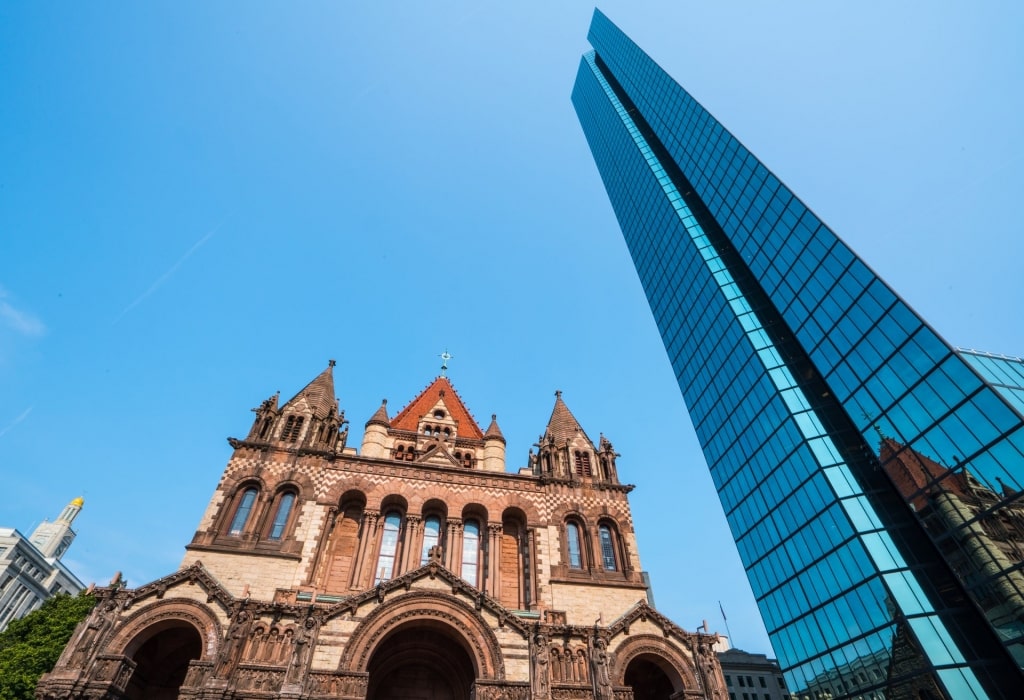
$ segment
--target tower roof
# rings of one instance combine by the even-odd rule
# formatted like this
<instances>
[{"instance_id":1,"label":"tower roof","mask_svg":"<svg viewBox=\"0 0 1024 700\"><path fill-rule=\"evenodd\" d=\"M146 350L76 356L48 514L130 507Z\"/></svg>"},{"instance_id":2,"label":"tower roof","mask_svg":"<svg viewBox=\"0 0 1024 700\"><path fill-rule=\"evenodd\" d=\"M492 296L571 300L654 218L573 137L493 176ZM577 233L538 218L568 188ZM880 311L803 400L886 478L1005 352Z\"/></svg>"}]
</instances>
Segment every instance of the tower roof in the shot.
<instances>
[{"instance_id":1,"label":"tower roof","mask_svg":"<svg viewBox=\"0 0 1024 700\"><path fill-rule=\"evenodd\" d=\"M570 410L561 397L562 391L555 391L556 400L544 434L544 439L551 439L557 444L562 444L567 440L571 440L578 435L582 435L587 441L592 443Z\"/></svg>"},{"instance_id":2,"label":"tower roof","mask_svg":"<svg viewBox=\"0 0 1024 700\"><path fill-rule=\"evenodd\" d=\"M496 414L492 414L491 422L484 435L484 439L497 439L504 443L505 443L505 439L496 421Z\"/></svg>"},{"instance_id":3,"label":"tower roof","mask_svg":"<svg viewBox=\"0 0 1024 700\"><path fill-rule=\"evenodd\" d=\"M328 367L285 404L285 407L294 407L304 402L309 412L316 418L323 419L337 409L337 400L335 395L333 375L334 360L330 360Z\"/></svg>"},{"instance_id":4,"label":"tower roof","mask_svg":"<svg viewBox=\"0 0 1024 700\"><path fill-rule=\"evenodd\" d=\"M439 376L392 419L391 424L392 428L416 432L418 428L419 419L430 412L439 401L443 401L452 419L457 422L460 437L479 439L483 438L483 432L471 415L447 377Z\"/></svg>"},{"instance_id":5,"label":"tower roof","mask_svg":"<svg viewBox=\"0 0 1024 700\"><path fill-rule=\"evenodd\" d=\"M392 426L387 414L387 399L383 399L381 405L366 423L366 427L372 424L379 424L388 427Z\"/></svg>"}]
</instances>

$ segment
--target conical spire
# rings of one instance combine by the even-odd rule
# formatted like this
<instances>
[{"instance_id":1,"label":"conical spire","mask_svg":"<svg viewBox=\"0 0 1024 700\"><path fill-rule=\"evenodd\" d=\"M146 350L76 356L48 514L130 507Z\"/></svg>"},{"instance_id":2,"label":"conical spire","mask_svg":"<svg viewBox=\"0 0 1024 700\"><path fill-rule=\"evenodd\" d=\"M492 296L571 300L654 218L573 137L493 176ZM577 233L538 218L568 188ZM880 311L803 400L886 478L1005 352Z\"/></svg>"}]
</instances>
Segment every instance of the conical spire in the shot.
<instances>
[{"instance_id":1,"label":"conical spire","mask_svg":"<svg viewBox=\"0 0 1024 700\"><path fill-rule=\"evenodd\" d=\"M500 429L496 420L496 414L492 414L491 422L484 434L484 439L495 439L499 440L503 443L505 443L505 439Z\"/></svg>"},{"instance_id":2,"label":"conical spire","mask_svg":"<svg viewBox=\"0 0 1024 700\"><path fill-rule=\"evenodd\" d=\"M385 427L390 427L391 423L387 413L387 399L383 399L381 405L368 421L365 425L368 426L375 424L382 425Z\"/></svg>"},{"instance_id":3,"label":"conical spire","mask_svg":"<svg viewBox=\"0 0 1024 700\"><path fill-rule=\"evenodd\" d=\"M294 407L304 401L308 410L314 418L323 419L337 411L338 402L335 396L333 373L333 368L336 364L334 360L330 360L328 367L315 378L297 394L285 404L285 408Z\"/></svg>"},{"instance_id":4,"label":"conical spire","mask_svg":"<svg viewBox=\"0 0 1024 700\"><path fill-rule=\"evenodd\" d=\"M553 440L557 444L564 444L567 440L571 440L578 435L582 435L589 442L591 441L561 397L562 393L560 390L555 392L556 400L544 434L544 438Z\"/></svg>"}]
</instances>

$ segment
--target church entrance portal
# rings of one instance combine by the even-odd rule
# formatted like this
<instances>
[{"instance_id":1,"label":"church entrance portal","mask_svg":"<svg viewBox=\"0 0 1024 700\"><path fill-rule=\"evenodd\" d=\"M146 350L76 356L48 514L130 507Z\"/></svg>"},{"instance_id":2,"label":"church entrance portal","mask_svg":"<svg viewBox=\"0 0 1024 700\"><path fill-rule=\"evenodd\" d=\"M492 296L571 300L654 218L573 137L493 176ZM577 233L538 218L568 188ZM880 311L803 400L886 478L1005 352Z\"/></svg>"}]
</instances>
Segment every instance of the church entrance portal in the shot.
<instances>
[{"instance_id":1,"label":"church entrance portal","mask_svg":"<svg viewBox=\"0 0 1024 700\"><path fill-rule=\"evenodd\" d=\"M643 655L632 660L627 667L624 678L625 684L632 688L634 700L667 700L678 690L682 687L681 683L673 683L673 678L678 679L678 674L661 658L651 655Z\"/></svg>"},{"instance_id":2,"label":"church entrance portal","mask_svg":"<svg viewBox=\"0 0 1024 700\"><path fill-rule=\"evenodd\" d=\"M179 690L184 681L190 660L201 658L202 650L202 640L198 631L190 624L180 621L170 621L146 629L127 650L127 654L137 665L129 683L127 694L128 700L173 700L177 698Z\"/></svg>"},{"instance_id":3,"label":"church entrance portal","mask_svg":"<svg viewBox=\"0 0 1024 700\"><path fill-rule=\"evenodd\" d=\"M458 634L443 624L418 621L401 627L382 641L371 657L368 665L369 681L367 700L468 700L475 677L474 665Z\"/></svg>"}]
</instances>

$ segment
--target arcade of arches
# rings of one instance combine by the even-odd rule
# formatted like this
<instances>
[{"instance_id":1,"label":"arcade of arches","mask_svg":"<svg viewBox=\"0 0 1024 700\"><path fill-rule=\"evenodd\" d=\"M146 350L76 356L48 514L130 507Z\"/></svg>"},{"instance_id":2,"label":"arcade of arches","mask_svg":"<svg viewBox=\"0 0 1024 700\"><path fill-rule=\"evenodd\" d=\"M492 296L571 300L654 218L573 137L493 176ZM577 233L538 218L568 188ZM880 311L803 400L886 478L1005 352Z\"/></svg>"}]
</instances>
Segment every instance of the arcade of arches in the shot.
<instances>
[{"instance_id":1,"label":"arcade of arches","mask_svg":"<svg viewBox=\"0 0 1024 700\"><path fill-rule=\"evenodd\" d=\"M384 402L367 420L359 447L348 445L349 427L336 401L333 363L283 405L276 394L261 404L246 438L230 440L233 452L178 571L139 588L127 589L119 579L95 591L100 603L76 631L53 671L39 681L38 698L207 698L221 700L249 698L479 700L648 700L686 697L726 700L727 694L714 649L718 636L685 632L649 605L628 498L632 486L619 482L618 456L607 437L590 440L558 392L541 439L511 471L506 464L506 443L495 417L482 429L446 376L436 378L393 416Z\"/></svg>"}]
</instances>

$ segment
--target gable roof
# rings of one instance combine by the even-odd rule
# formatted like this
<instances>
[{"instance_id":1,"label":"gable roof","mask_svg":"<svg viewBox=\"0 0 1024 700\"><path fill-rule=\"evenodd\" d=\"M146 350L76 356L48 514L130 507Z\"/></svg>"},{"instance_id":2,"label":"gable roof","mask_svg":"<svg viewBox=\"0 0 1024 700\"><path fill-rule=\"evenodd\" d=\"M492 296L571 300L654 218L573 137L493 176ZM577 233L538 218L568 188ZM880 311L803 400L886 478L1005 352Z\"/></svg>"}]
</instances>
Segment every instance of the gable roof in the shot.
<instances>
[{"instance_id":1,"label":"gable roof","mask_svg":"<svg viewBox=\"0 0 1024 700\"><path fill-rule=\"evenodd\" d=\"M483 432L466 407L447 377L439 376L391 420L391 428L416 432L419 420L430 412L439 401L443 401L451 417L457 424L459 438L483 439Z\"/></svg>"}]
</instances>

